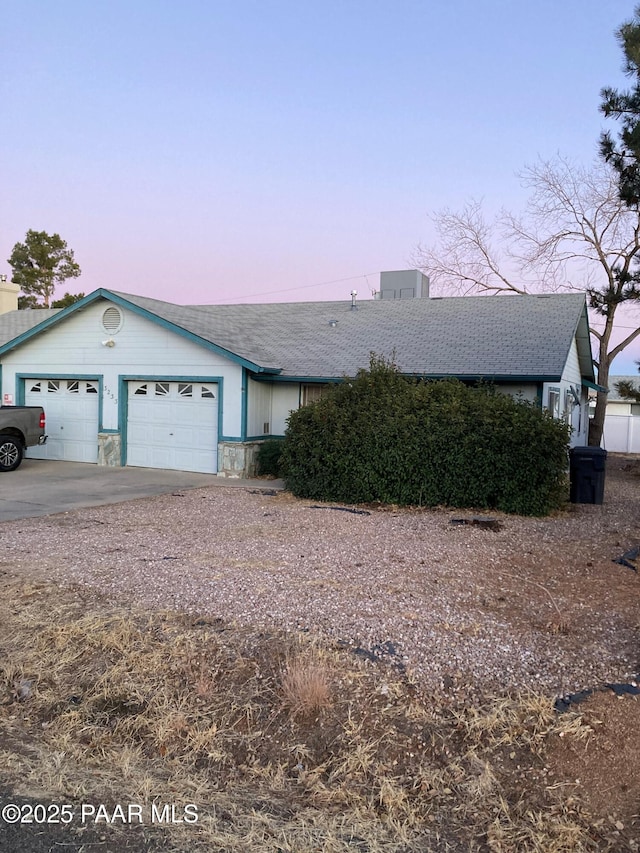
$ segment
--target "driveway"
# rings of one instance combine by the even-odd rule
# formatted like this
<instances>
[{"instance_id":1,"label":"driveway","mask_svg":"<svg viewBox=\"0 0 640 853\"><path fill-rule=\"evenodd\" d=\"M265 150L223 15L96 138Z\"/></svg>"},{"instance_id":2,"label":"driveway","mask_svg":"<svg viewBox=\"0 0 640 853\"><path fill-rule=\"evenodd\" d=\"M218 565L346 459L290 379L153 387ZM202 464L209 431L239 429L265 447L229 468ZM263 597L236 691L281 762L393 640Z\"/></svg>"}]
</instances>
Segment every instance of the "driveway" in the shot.
<instances>
[{"instance_id":1,"label":"driveway","mask_svg":"<svg viewBox=\"0 0 640 853\"><path fill-rule=\"evenodd\" d=\"M85 507L104 505L181 490L210 486L230 486L255 488L282 489L282 481L230 479L213 475L170 470L127 467L118 468L82 463L47 460L25 459L16 471L0 474L0 522L52 514Z\"/></svg>"}]
</instances>

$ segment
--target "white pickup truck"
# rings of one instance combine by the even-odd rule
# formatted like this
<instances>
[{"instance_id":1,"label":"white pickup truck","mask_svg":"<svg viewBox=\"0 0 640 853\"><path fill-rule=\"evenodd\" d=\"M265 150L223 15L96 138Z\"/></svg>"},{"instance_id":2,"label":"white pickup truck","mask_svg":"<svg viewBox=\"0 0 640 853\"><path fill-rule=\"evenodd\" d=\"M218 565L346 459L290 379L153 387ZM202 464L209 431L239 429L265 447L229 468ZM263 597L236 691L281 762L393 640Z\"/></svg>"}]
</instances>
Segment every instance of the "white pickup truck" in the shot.
<instances>
[{"instance_id":1,"label":"white pickup truck","mask_svg":"<svg viewBox=\"0 0 640 853\"><path fill-rule=\"evenodd\" d=\"M18 468L22 461L25 449L30 446L45 444L47 439L45 432L45 414L42 407L32 406L0 406L0 472L12 471Z\"/></svg>"}]
</instances>

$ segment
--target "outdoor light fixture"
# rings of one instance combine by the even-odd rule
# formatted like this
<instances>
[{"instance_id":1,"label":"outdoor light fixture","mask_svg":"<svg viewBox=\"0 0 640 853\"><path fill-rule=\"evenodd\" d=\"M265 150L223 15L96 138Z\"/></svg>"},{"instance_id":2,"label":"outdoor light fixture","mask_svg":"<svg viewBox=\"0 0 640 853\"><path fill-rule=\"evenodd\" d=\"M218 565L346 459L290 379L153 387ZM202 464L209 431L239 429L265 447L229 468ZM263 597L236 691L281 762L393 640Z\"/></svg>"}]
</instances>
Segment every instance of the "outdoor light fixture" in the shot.
<instances>
[{"instance_id":1,"label":"outdoor light fixture","mask_svg":"<svg viewBox=\"0 0 640 853\"><path fill-rule=\"evenodd\" d=\"M108 339L103 341L102 342L102 346L113 348L115 345L115 341L112 339Z\"/></svg>"}]
</instances>

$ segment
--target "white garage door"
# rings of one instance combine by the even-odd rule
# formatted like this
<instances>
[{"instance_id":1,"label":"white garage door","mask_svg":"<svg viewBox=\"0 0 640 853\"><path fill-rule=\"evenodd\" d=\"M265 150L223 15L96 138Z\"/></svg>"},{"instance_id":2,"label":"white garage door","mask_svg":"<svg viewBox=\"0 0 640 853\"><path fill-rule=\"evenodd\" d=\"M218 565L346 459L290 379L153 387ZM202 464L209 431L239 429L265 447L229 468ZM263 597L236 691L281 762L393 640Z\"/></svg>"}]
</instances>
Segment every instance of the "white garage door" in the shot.
<instances>
[{"instance_id":1,"label":"white garage door","mask_svg":"<svg viewBox=\"0 0 640 853\"><path fill-rule=\"evenodd\" d=\"M45 446L29 448L26 455L30 458L41 458L96 463L98 456L98 382L93 380L49 379L26 379L25 386L25 404L41 406L45 409L47 441Z\"/></svg>"},{"instance_id":2,"label":"white garage door","mask_svg":"<svg viewBox=\"0 0 640 853\"><path fill-rule=\"evenodd\" d=\"M216 383L188 382L129 381L128 397L127 436L127 465L154 468L161 468L210 473L217 472L217 435L218 413L217 387Z\"/></svg>"}]
</instances>

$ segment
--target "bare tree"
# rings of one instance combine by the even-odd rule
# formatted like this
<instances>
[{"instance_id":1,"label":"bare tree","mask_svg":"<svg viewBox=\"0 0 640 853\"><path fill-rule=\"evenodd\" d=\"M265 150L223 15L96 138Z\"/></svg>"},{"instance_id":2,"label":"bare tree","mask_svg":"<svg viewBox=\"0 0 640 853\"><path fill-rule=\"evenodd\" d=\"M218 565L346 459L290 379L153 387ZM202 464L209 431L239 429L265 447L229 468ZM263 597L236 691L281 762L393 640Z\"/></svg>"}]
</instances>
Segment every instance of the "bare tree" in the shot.
<instances>
[{"instance_id":1,"label":"bare tree","mask_svg":"<svg viewBox=\"0 0 640 853\"><path fill-rule=\"evenodd\" d=\"M630 332L616 344L612 343L618 309L622 304L640 304L640 292L632 270L640 258L640 212L620 199L617 172L601 160L588 170L559 157L552 161L542 161L525 169L521 176L523 183L531 192L523 213L518 216L502 210L490 224L485 220L480 202L470 202L458 214L446 209L433 217L437 234L436 244L430 248L418 247L414 260L430 277L433 283L446 291L497 294L507 292L520 295L541 291L586 290L589 306L601 321L602 327L590 329L595 339L595 362L599 384L607 388L612 360L640 335L640 317L635 321ZM598 392L595 413L590 426L590 443L598 445L601 441L606 407L606 393Z\"/></svg>"}]
</instances>

